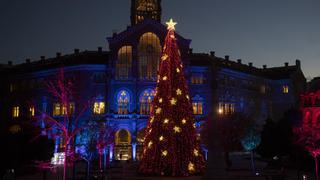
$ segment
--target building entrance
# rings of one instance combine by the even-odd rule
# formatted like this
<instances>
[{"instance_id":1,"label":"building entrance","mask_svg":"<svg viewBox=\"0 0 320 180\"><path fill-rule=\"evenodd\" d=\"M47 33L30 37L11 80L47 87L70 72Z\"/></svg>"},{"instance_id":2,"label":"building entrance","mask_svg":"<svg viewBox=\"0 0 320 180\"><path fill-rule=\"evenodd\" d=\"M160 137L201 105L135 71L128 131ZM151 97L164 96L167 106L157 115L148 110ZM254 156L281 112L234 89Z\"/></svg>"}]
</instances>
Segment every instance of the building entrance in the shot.
<instances>
[{"instance_id":1,"label":"building entrance","mask_svg":"<svg viewBox=\"0 0 320 180\"><path fill-rule=\"evenodd\" d=\"M131 135L129 131L122 129L123 130L119 130L115 135L115 143L114 152L114 156L116 160L127 160L132 159L132 152L131 139Z\"/></svg>"}]
</instances>

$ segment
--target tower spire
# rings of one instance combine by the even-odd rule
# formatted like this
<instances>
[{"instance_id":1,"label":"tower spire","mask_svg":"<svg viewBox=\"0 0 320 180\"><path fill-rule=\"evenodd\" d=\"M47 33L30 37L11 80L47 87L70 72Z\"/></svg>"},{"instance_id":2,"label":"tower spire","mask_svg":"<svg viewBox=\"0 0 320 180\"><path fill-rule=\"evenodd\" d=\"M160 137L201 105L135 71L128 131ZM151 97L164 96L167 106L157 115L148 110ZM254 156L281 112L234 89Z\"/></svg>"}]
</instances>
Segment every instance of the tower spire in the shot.
<instances>
[{"instance_id":1,"label":"tower spire","mask_svg":"<svg viewBox=\"0 0 320 180\"><path fill-rule=\"evenodd\" d=\"M135 25L145 20L146 19L153 19L159 22L161 21L161 0L131 0L131 24L134 25Z\"/></svg>"}]
</instances>

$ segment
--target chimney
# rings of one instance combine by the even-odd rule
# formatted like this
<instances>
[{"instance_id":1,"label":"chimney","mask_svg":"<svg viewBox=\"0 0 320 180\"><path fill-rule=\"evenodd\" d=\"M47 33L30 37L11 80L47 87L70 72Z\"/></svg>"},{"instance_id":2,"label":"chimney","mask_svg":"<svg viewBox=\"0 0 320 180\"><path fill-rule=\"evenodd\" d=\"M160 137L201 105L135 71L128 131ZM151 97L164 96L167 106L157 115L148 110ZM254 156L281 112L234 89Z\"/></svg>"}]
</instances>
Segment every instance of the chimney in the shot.
<instances>
[{"instance_id":1,"label":"chimney","mask_svg":"<svg viewBox=\"0 0 320 180\"><path fill-rule=\"evenodd\" d=\"M189 54L193 54L193 49L191 47L189 50Z\"/></svg>"},{"instance_id":2,"label":"chimney","mask_svg":"<svg viewBox=\"0 0 320 180\"><path fill-rule=\"evenodd\" d=\"M79 54L80 50L78 49L74 49L74 54Z\"/></svg>"},{"instance_id":3,"label":"chimney","mask_svg":"<svg viewBox=\"0 0 320 180\"><path fill-rule=\"evenodd\" d=\"M298 58L296 61L296 66L300 68L301 66L301 62Z\"/></svg>"},{"instance_id":4,"label":"chimney","mask_svg":"<svg viewBox=\"0 0 320 180\"><path fill-rule=\"evenodd\" d=\"M242 64L242 60L240 59L238 59L237 62L238 64Z\"/></svg>"},{"instance_id":5,"label":"chimney","mask_svg":"<svg viewBox=\"0 0 320 180\"><path fill-rule=\"evenodd\" d=\"M229 61L229 56L227 54L225 57L225 60Z\"/></svg>"},{"instance_id":6,"label":"chimney","mask_svg":"<svg viewBox=\"0 0 320 180\"><path fill-rule=\"evenodd\" d=\"M289 65L289 63L287 62L285 62L285 67L288 67Z\"/></svg>"},{"instance_id":7,"label":"chimney","mask_svg":"<svg viewBox=\"0 0 320 180\"><path fill-rule=\"evenodd\" d=\"M59 52L56 53L56 58L60 58L61 57L61 53Z\"/></svg>"},{"instance_id":8,"label":"chimney","mask_svg":"<svg viewBox=\"0 0 320 180\"><path fill-rule=\"evenodd\" d=\"M263 65L263 69L267 69L267 65Z\"/></svg>"},{"instance_id":9,"label":"chimney","mask_svg":"<svg viewBox=\"0 0 320 180\"><path fill-rule=\"evenodd\" d=\"M13 62L12 61L8 61L8 65L11 66L13 65Z\"/></svg>"},{"instance_id":10,"label":"chimney","mask_svg":"<svg viewBox=\"0 0 320 180\"><path fill-rule=\"evenodd\" d=\"M41 56L40 59L42 61L46 60L45 59L45 56Z\"/></svg>"},{"instance_id":11,"label":"chimney","mask_svg":"<svg viewBox=\"0 0 320 180\"><path fill-rule=\"evenodd\" d=\"M210 51L210 56L215 57L215 51Z\"/></svg>"},{"instance_id":12,"label":"chimney","mask_svg":"<svg viewBox=\"0 0 320 180\"><path fill-rule=\"evenodd\" d=\"M249 67L253 67L253 63L251 61L249 64Z\"/></svg>"},{"instance_id":13,"label":"chimney","mask_svg":"<svg viewBox=\"0 0 320 180\"><path fill-rule=\"evenodd\" d=\"M98 52L101 53L102 53L102 47L98 47Z\"/></svg>"},{"instance_id":14,"label":"chimney","mask_svg":"<svg viewBox=\"0 0 320 180\"><path fill-rule=\"evenodd\" d=\"M28 64L32 61L28 58L26 60L27 65Z\"/></svg>"}]
</instances>

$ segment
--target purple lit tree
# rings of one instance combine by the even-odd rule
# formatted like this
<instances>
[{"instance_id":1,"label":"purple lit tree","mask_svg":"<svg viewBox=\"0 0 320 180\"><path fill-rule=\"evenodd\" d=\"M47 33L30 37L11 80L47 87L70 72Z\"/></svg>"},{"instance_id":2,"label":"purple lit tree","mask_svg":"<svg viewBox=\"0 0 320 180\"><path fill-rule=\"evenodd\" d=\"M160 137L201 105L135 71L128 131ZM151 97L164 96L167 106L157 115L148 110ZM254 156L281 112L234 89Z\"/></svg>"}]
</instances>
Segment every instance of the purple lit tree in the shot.
<instances>
[{"instance_id":1,"label":"purple lit tree","mask_svg":"<svg viewBox=\"0 0 320 180\"><path fill-rule=\"evenodd\" d=\"M66 180L66 175L68 163L70 163L74 154L74 143L75 137L87 126L81 125L78 121L83 115L87 108L89 103L83 105L81 109L75 113L74 105L71 101L75 99L76 94L74 90L74 85L71 79L65 78L64 70L61 68L56 80L48 81L46 83L47 90L51 96L53 101L58 102L60 106L60 111L58 116L52 116L45 112L40 112L41 115L37 118L40 122L45 124L45 129L42 131L56 139L62 139L62 144L64 155L63 180Z\"/></svg>"},{"instance_id":2,"label":"purple lit tree","mask_svg":"<svg viewBox=\"0 0 320 180\"><path fill-rule=\"evenodd\" d=\"M113 132L106 123L103 122L91 121L85 129L83 129L77 138L76 149L76 153L83 159L87 162L87 179L89 179L90 171L90 165L97 152L98 152L99 160L99 169L102 174L103 172L103 167L102 162L103 156L105 152L106 147L110 144L113 136Z\"/></svg>"}]
</instances>

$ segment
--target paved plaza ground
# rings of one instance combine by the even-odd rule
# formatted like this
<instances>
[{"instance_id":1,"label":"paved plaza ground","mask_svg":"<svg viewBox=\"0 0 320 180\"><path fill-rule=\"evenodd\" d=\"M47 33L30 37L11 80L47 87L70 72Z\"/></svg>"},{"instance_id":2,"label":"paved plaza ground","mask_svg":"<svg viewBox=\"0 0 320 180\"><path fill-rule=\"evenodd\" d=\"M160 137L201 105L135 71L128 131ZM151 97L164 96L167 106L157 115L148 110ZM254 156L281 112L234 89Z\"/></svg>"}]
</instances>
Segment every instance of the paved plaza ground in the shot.
<instances>
[{"instance_id":1,"label":"paved plaza ground","mask_svg":"<svg viewBox=\"0 0 320 180\"><path fill-rule=\"evenodd\" d=\"M173 179L190 180L199 180L204 179L200 176L190 177L175 178L167 177L145 177L137 174L137 164L129 164L125 162L120 162L116 164L113 164L112 168L108 169L108 172L105 177L105 180L147 180L169 180ZM258 176L254 176L250 170L250 161L247 156L232 155L232 160L233 164L231 169L227 171L232 178L236 180L279 180L276 178L272 178L262 175ZM286 177L285 175L285 180L298 180L297 173L295 170L286 169L285 171ZM17 178L19 180L34 180L43 179L43 175L40 173ZM61 174L62 174L61 170L56 171L58 172L52 173L48 173L46 180L57 180L61 179ZM259 173L266 165L266 163L261 161L256 161L257 169ZM84 179L84 170L79 172L76 179ZM312 174L308 173L308 180L313 180Z\"/></svg>"}]
</instances>

